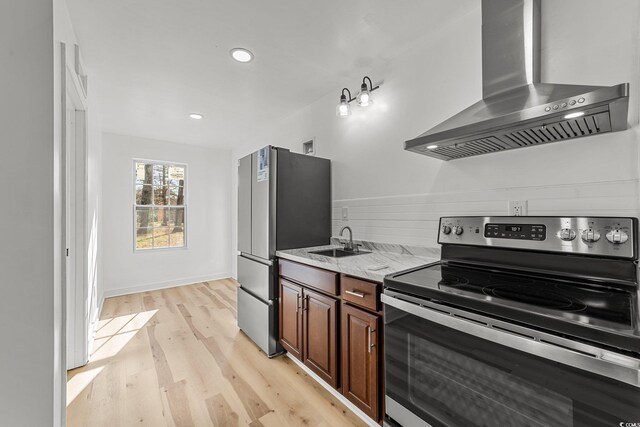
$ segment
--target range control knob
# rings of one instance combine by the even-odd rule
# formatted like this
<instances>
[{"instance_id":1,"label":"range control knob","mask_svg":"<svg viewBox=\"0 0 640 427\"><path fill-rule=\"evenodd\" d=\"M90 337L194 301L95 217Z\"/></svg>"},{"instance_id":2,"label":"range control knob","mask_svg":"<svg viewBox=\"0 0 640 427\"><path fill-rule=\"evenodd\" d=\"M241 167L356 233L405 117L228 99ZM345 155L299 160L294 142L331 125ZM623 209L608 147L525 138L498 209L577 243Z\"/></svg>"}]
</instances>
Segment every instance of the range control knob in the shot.
<instances>
[{"instance_id":1,"label":"range control knob","mask_svg":"<svg viewBox=\"0 0 640 427\"><path fill-rule=\"evenodd\" d=\"M463 232L463 227L461 226L454 226L452 229L456 236L457 235L461 235Z\"/></svg>"},{"instance_id":2,"label":"range control knob","mask_svg":"<svg viewBox=\"0 0 640 427\"><path fill-rule=\"evenodd\" d=\"M575 239L576 235L575 231L569 228L564 228L560 230L559 235L560 239L564 241L571 241Z\"/></svg>"},{"instance_id":3,"label":"range control knob","mask_svg":"<svg viewBox=\"0 0 640 427\"><path fill-rule=\"evenodd\" d=\"M452 230L450 226L446 225L443 225L442 228L442 233L446 235L448 235L450 234Z\"/></svg>"},{"instance_id":4,"label":"range control knob","mask_svg":"<svg viewBox=\"0 0 640 427\"><path fill-rule=\"evenodd\" d=\"M615 244L620 244L625 243L628 239L628 235L627 233L623 231L618 229L614 229L614 230L609 231L606 235L607 240L612 243Z\"/></svg>"},{"instance_id":5,"label":"range control knob","mask_svg":"<svg viewBox=\"0 0 640 427\"><path fill-rule=\"evenodd\" d=\"M598 241L601 237L599 232L591 228L587 229L586 229L582 232L582 236L581 236L583 241L589 243Z\"/></svg>"}]
</instances>

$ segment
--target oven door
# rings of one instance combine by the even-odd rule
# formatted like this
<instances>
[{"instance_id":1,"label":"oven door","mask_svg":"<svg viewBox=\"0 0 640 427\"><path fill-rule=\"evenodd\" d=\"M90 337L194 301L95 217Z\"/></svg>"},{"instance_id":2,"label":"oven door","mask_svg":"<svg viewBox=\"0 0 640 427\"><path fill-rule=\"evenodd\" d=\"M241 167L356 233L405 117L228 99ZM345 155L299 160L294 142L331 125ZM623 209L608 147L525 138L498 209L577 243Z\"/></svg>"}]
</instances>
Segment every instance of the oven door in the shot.
<instances>
[{"instance_id":1,"label":"oven door","mask_svg":"<svg viewBox=\"0 0 640 427\"><path fill-rule=\"evenodd\" d=\"M621 423L640 423L640 360L590 346L461 310L385 290L384 301L384 319L386 403L386 425L407 427L438 426L617 426Z\"/></svg>"}]
</instances>

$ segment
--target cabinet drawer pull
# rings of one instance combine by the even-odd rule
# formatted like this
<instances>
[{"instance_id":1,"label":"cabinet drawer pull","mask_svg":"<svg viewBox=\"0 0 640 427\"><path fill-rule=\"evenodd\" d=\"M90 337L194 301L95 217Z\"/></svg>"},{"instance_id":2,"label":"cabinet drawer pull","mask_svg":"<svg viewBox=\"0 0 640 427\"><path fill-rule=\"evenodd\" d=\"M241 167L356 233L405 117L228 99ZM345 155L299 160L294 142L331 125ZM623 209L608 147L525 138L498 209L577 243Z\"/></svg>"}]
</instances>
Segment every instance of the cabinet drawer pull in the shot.
<instances>
[{"instance_id":1,"label":"cabinet drawer pull","mask_svg":"<svg viewBox=\"0 0 640 427\"><path fill-rule=\"evenodd\" d=\"M300 305L300 301L301 295L299 294L297 294L296 307L296 313L299 313L300 307L301 309Z\"/></svg>"},{"instance_id":2,"label":"cabinet drawer pull","mask_svg":"<svg viewBox=\"0 0 640 427\"><path fill-rule=\"evenodd\" d=\"M354 291L345 290L345 292L346 294L354 296L360 298L365 298L365 294L360 292Z\"/></svg>"}]
</instances>

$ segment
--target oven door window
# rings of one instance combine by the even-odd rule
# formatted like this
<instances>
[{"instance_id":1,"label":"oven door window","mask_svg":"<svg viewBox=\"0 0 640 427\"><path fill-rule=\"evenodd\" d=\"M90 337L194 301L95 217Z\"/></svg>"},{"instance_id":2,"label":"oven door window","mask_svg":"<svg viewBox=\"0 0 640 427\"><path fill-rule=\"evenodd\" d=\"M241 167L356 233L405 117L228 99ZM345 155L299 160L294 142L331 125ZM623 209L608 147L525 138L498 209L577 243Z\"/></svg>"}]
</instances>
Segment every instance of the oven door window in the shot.
<instances>
[{"instance_id":1,"label":"oven door window","mask_svg":"<svg viewBox=\"0 0 640 427\"><path fill-rule=\"evenodd\" d=\"M616 381L481 339L421 318L387 305L385 311L386 395L406 411L433 426L616 426L623 422L640 422L640 389ZM397 405L388 406L387 415L399 422L403 414L394 414Z\"/></svg>"}]
</instances>

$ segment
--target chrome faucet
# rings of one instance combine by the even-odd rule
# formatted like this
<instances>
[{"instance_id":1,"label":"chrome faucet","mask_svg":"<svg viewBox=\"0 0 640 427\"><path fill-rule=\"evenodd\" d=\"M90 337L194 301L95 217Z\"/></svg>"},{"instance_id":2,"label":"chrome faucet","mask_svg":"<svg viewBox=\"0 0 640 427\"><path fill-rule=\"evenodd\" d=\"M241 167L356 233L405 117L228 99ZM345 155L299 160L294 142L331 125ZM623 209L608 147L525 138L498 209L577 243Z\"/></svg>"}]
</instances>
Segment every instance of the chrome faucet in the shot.
<instances>
[{"instance_id":1,"label":"chrome faucet","mask_svg":"<svg viewBox=\"0 0 640 427\"><path fill-rule=\"evenodd\" d=\"M358 248L359 244L354 244L353 239L353 235L352 230L349 226L345 226L339 231L339 236L342 237L344 231L347 230L349 233L349 241L346 243L344 243L344 250L349 251L353 251L358 252Z\"/></svg>"}]
</instances>

